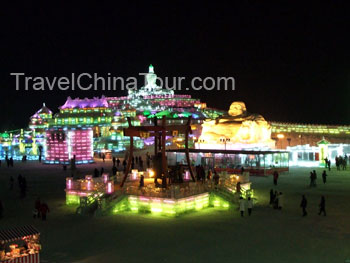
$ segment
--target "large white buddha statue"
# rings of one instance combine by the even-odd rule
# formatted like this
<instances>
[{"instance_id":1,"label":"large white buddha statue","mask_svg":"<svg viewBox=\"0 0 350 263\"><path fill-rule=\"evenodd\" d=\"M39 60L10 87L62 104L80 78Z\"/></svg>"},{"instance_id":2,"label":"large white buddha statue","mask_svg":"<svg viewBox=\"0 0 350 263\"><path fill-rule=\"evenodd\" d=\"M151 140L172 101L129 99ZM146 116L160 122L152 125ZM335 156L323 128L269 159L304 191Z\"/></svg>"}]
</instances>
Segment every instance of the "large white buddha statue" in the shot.
<instances>
[{"instance_id":1,"label":"large white buddha statue","mask_svg":"<svg viewBox=\"0 0 350 263\"><path fill-rule=\"evenodd\" d=\"M274 144L273 140L271 138L271 128L267 121L260 115L248 113L244 102L233 102L231 105L227 115L220 117L215 120L205 121L202 125L202 132L199 139L205 144L216 144L226 140L229 144L233 144L237 143L242 144L256 144L262 146L270 146Z\"/></svg>"}]
</instances>

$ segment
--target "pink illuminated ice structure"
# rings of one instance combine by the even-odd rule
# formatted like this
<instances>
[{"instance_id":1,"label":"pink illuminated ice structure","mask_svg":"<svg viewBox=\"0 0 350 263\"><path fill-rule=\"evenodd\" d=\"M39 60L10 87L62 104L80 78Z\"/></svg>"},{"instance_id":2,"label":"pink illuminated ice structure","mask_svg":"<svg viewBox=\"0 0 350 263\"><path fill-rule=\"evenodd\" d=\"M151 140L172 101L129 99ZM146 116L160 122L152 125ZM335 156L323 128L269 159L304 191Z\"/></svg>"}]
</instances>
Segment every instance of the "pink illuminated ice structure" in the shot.
<instances>
[{"instance_id":1,"label":"pink illuminated ice structure","mask_svg":"<svg viewBox=\"0 0 350 263\"><path fill-rule=\"evenodd\" d=\"M106 173L102 175L103 181L105 184L108 182L109 178L109 174L106 174Z\"/></svg>"},{"instance_id":2,"label":"pink illuminated ice structure","mask_svg":"<svg viewBox=\"0 0 350 263\"><path fill-rule=\"evenodd\" d=\"M106 189L109 194L114 192L114 183L112 181L108 181L107 184L107 189Z\"/></svg>"},{"instance_id":3,"label":"pink illuminated ice structure","mask_svg":"<svg viewBox=\"0 0 350 263\"><path fill-rule=\"evenodd\" d=\"M47 163L61 163L68 164L73 157L75 157L76 164L83 163L93 162L93 132L91 128L82 128L73 130L61 129L56 130L54 129L46 131L46 142L47 146L46 159L45 157Z\"/></svg>"},{"instance_id":4,"label":"pink illuminated ice structure","mask_svg":"<svg viewBox=\"0 0 350 263\"><path fill-rule=\"evenodd\" d=\"M137 180L138 178L138 170L137 169L133 169L132 171L131 178L133 180Z\"/></svg>"},{"instance_id":5,"label":"pink illuminated ice structure","mask_svg":"<svg viewBox=\"0 0 350 263\"><path fill-rule=\"evenodd\" d=\"M73 178L71 177L67 177L66 180L66 188L67 190L71 190L73 187Z\"/></svg>"},{"instance_id":6,"label":"pink illuminated ice structure","mask_svg":"<svg viewBox=\"0 0 350 263\"><path fill-rule=\"evenodd\" d=\"M95 97L92 99L85 98L83 99L78 99L80 98L73 99L70 97L67 98L67 100L64 105L60 107L61 109L74 108L89 108L104 107L108 107L108 103L105 97L103 95L101 98Z\"/></svg>"},{"instance_id":7,"label":"pink illuminated ice structure","mask_svg":"<svg viewBox=\"0 0 350 263\"><path fill-rule=\"evenodd\" d=\"M86 183L86 187L87 191L91 191L93 188L93 180L91 175L86 175L85 177Z\"/></svg>"},{"instance_id":8,"label":"pink illuminated ice structure","mask_svg":"<svg viewBox=\"0 0 350 263\"><path fill-rule=\"evenodd\" d=\"M187 169L185 172L184 180L190 180L190 173Z\"/></svg>"}]
</instances>

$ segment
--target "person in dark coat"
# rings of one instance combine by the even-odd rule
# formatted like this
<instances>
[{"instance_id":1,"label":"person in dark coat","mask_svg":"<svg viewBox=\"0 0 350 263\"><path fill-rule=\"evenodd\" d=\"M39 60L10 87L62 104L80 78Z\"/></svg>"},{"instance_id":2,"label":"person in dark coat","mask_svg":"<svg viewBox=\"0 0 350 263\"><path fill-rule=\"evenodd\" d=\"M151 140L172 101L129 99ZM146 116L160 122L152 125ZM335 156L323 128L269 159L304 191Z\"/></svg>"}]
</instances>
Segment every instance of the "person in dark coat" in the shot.
<instances>
[{"instance_id":1,"label":"person in dark coat","mask_svg":"<svg viewBox=\"0 0 350 263\"><path fill-rule=\"evenodd\" d=\"M277 183L279 175L277 171L274 171L273 176L273 181L274 185L277 185Z\"/></svg>"},{"instance_id":2,"label":"person in dark coat","mask_svg":"<svg viewBox=\"0 0 350 263\"><path fill-rule=\"evenodd\" d=\"M40 207L40 211L43 222L44 221L46 220L47 213L50 212L48 205L44 202L42 202Z\"/></svg>"},{"instance_id":3,"label":"person in dark coat","mask_svg":"<svg viewBox=\"0 0 350 263\"><path fill-rule=\"evenodd\" d=\"M241 183L239 182L237 182L236 187L236 193L239 193L240 196L241 193Z\"/></svg>"},{"instance_id":4,"label":"person in dark coat","mask_svg":"<svg viewBox=\"0 0 350 263\"><path fill-rule=\"evenodd\" d=\"M306 209L307 205L307 200L304 194L302 197L302 200L300 206L302 209L303 213L303 217L307 215Z\"/></svg>"},{"instance_id":5,"label":"person in dark coat","mask_svg":"<svg viewBox=\"0 0 350 263\"><path fill-rule=\"evenodd\" d=\"M119 167L120 163L121 162L119 158L117 158L116 163L117 163L117 167Z\"/></svg>"},{"instance_id":6,"label":"person in dark coat","mask_svg":"<svg viewBox=\"0 0 350 263\"><path fill-rule=\"evenodd\" d=\"M144 178L143 173L140 178L139 186L140 188L144 187Z\"/></svg>"},{"instance_id":7,"label":"person in dark coat","mask_svg":"<svg viewBox=\"0 0 350 263\"><path fill-rule=\"evenodd\" d=\"M324 185L326 183L326 179L327 175L325 169L322 174L322 178Z\"/></svg>"},{"instance_id":8,"label":"person in dark coat","mask_svg":"<svg viewBox=\"0 0 350 263\"><path fill-rule=\"evenodd\" d=\"M253 206L253 200L250 198L252 197L248 197L247 202L246 201L248 210L248 215L251 216L251 214Z\"/></svg>"},{"instance_id":9,"label":"person in dark coat","mask_svg":"<svg viewBox=\"0 0 350 263\"><path fill-rule=\"evenodd\" d=\"M239 200L239 208L241 216L242 217L244 216L245 206L246 206L245 202L246 203L242 196L241 196Z\"/></svg>"},{"instance_id":10,"label":"person in dark coat","mask_svg":"<svg viewBox=\"0 0 350 263\"><path fill-rule=\"evenodd\" d=\"M326 216L325 205L325 197L323 196L321 196L321 200L319 205L320 211L319 209L319 214L320 216L322 212L324 215L325 216Z\"/></svg>"},{"instance_id":11,"label":"person in dark coat","mask_svg":"<svg viewBox=\"0 0 350 263\"><path fill-rule=\"evenodd\" d=\"M113 166L117 165L116 164L116 159L113 155L112 162L113 162Z\"/></svg>"},{"instance_id":12,"label":"person in dark coat","mask_svg":"<svg viewBox=\"0 0 350 263\"><path fill-rule=\"evenodd\" d=\"M314 180L315 182L314 173L313 172L310 172L310 187L312 187L316 184L315 183Z\"/></svg>"}]
</instances>

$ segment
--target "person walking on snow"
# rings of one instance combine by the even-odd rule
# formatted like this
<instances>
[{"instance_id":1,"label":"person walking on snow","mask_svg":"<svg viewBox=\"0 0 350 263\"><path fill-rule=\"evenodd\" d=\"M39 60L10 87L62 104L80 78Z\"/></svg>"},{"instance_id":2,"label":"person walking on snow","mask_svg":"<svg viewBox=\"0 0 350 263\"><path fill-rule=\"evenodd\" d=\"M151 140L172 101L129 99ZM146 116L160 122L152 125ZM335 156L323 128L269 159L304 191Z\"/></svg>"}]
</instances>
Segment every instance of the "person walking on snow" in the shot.
<instances>
[{"instance_id":1,"label":"person walking on snow","mask_svg":"<svg viewBox=\"0 0 350 263\"><path fill-rule=\"evenodd\" d=\"M251 216L251 214L253 206L253 199L252 201L251 197L248 197L247 203L248 215Z\"/></svg>"},{"instance_id":2,"label":"person walking on snow","mask_svg":"<svg viewBox=\"0 0 350 263\"><path fill-rule=\"evenodd\" d=\"M307 204L307 200L304 194L302 197L302 200L300 206L302 209L303 213L303 217L305 217L307 214L306 210Z\"/></svg>"},{"instance_id":3,"label":"person walking on snow","mask_svg":"<svg viewBox=\"0 0 350 263\"><path fill-rule=\"evenodd\" d=\"M323 211L324 216L326 216L325 205L325 197L323 196L322 195L321 200L319 205L320 211L319 209L319 214L320 216Z\"/></svg>"},{"instance_id":4,"label":"person walking on snow","mask_svg":"<svg viewBox=\"0 0 350 263\"><path fill-rule=\"evenodd\" d=\"M244 197L240 197L239 201L239 205L241 217L245 216L244 215L245 207L245 200L242 198Z\"/></svg>"},{"instance_id":5,"label":"person walking on snow","mask_svg":"<svg viewBox=\"0 0 350 263\"><path fill-rule=\"evenodd\" d=\"M48 212L50 212L48 205L44 202L42 202L40 207L41 217L44 222L46 220L46 216Z\"/></svg>"},{"instance_id":6,"label":"person walking on snow","mask_svg":"<svg viewBox=\"0 0 350 263\"><path fill-rule=\"evenodd\" d=\"M277 185L277 183L279 175L277 171L274 171L273 176L273 181L274 185Z\"/></svg>"}]
</instances>

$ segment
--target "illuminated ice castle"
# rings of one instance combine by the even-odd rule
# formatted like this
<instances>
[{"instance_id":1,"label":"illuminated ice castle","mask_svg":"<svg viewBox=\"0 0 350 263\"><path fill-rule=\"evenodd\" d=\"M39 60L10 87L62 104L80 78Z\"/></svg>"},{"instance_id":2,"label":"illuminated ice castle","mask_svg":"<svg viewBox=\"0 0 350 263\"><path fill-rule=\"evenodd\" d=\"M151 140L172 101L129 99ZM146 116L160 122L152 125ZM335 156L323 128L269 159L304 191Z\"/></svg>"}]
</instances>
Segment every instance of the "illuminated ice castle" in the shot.
<instances>
[{"instance_id":1,"label":"illuminated ice castle","mask_svg":"<svg viewBox=\"0 0 350 263\"><path fill-rule=\"evenodd\" d=\"M52 112L44 105L42 109L32 116L28 130L18 130L1 133L1 143L0 154L3 159L6 154L20 160L24 154L31 159L37 158L38 153L31 147L37 143L45 149L45 163L68 163L75 155L77 163L93 162L93 153L101 151L106 152L124 151L128 145L128 138L124 138L123 128L127 126L127 117L131 118L133 125L150 125L154 117L166 116L168 123L182 122L191 115L194 119L193 124L201 124L203 120L216 118L224 113L219 110L207 108L205 103L188 95L176 95L173 90L163 89L156 84L157 77L151 64L146 78L146 85L137 90L129 90L127 97L100 97L89 99L73 99L68 97L65 103L59 108L59 112L52 116ZM135 144L136 148L141 148L152 141L136 139ZM20 141L21 135L27 143L25 147L20 147ZM168 144L178 140L171 138Z\"/></svg>"},{"instance_id":2,"label":"illuminated ice castle","mask_svg":"<svg viewBox=\"0 0 350 263\"><path fill-rule=\"evenodd\" d=\"M31 117L28 128L0 133L0 158L4 159L7 154L17 160L26 155L28 159L36 159L41 154L46 163L68 163L75 155L76 163L83 163L92 162L94 153L103 152L107 154L123 151L128 147L129 140L123 134L123 128L127 126L127 117L130 117L133 125L151 125L155 117L160 118L165 116L168 124L182 123L192 116L192 133L190 146L202 149L271 149L280 143L282 148L298 144L298 138L306 139L309 134L315 135L313 130L302 130L302 137L295 132L296 124L269 123L261 115L248 113L245 104L241 102L233 102L228 112L207 107L206 103L187 95L175 94L173 90L164 89L156 84L157 77L151 64L146 78L146 85L137 90L129 90L127 96L121 97L102 97L78 99L68 97L65 103L59 107L59 112L53 115L51 111L45 105ZM166 143L169 148L183 148L181 135L168 138ZM135 147L142 148L153 143L152 138L145 139L135 138ZM340 131L336 126L333 134L326 134L328 139L332 136L336 136L340 133L350 131L350 127L342 126ZM325 134L321 133L314 139L315 143ZM289 139L289 137L294 138L285 142L283 147L281 141ZM344 133L344 136L348 139L349 135Z\"/></svg>"}]
</instances>

